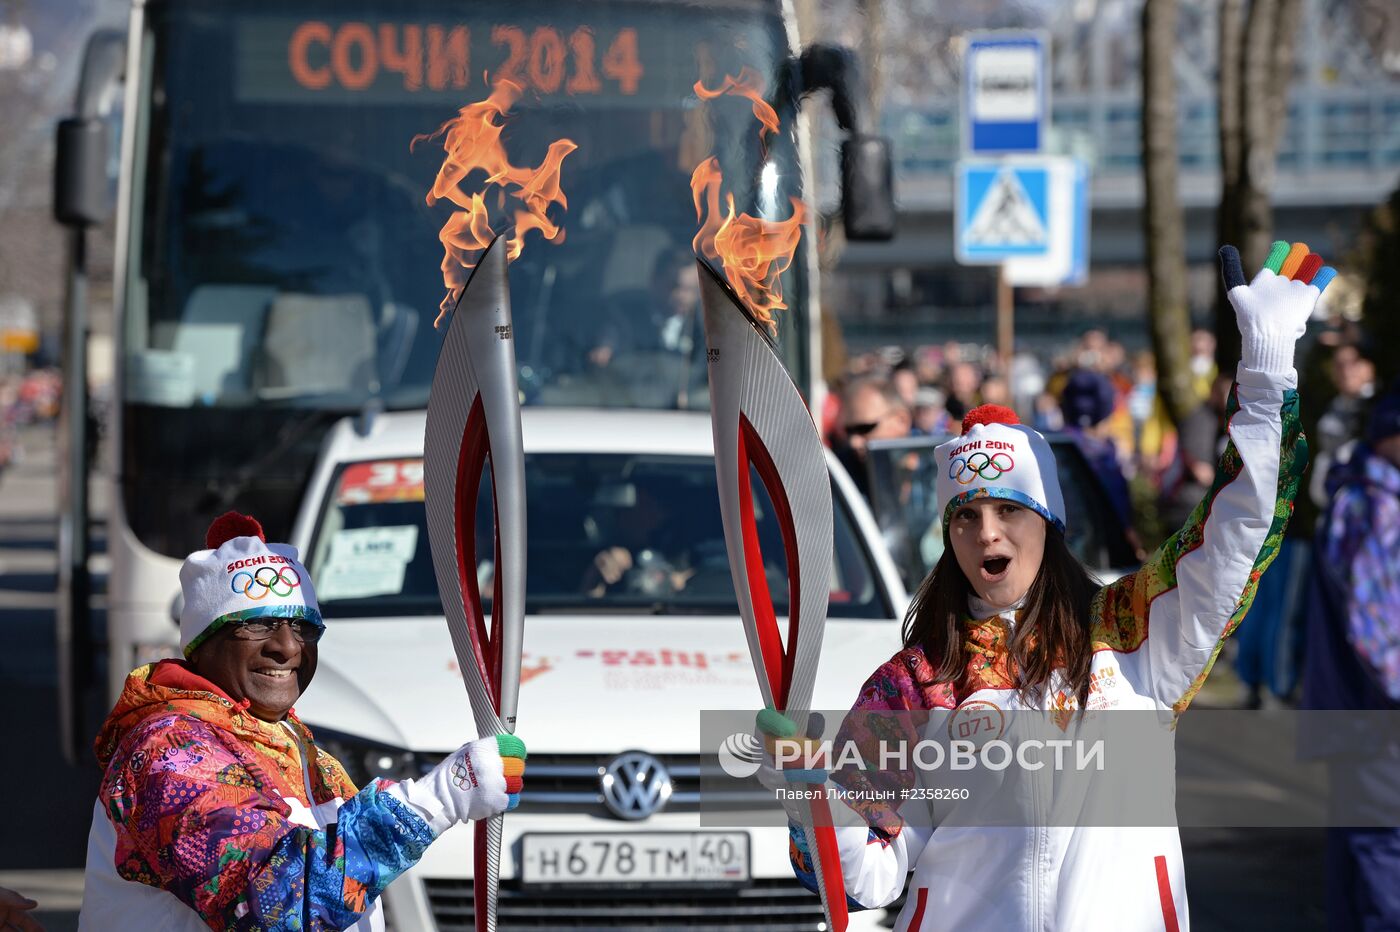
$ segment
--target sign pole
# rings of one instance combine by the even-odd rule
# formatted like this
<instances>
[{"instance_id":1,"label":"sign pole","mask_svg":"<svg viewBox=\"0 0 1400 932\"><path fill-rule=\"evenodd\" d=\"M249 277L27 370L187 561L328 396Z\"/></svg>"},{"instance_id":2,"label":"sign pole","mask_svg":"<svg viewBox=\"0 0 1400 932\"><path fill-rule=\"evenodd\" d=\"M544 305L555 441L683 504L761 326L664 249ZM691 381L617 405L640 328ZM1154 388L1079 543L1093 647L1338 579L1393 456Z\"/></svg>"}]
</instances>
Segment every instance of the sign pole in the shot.
<instances>
[{"instance_id":1,"label":"sign pole","mask_svg":"<svg viewBox=\"0 0 1400 932\"><path fill-rule=\"evenodd\" d=\"M1014 346L1014 288L1008 278L1004 264L997 266L997 350L1003 373L1008 373Z\"/></svg>"}]
</instances>

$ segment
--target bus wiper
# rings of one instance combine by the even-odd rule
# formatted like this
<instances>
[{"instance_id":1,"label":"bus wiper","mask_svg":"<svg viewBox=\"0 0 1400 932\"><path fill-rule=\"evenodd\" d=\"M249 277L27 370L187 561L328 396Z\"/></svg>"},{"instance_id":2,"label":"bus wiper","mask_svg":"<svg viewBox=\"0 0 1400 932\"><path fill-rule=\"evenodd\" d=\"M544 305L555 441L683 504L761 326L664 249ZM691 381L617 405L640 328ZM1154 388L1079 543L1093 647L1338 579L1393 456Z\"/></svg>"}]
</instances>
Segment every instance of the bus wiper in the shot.
<instances>
[{"instance_id":1,"label":"bus wiper","mask_svg":"<svg viewBox=\"0 0 1400 932\"><path fill-rule=\"evenodd\" d=\"M200 503L210 514L216 514L228 509L248 488L257 477L265 473L271 465L283 458L308 429L324 418L344 416L335 412L312 409L303 415L288 420L280 429L261 455L245 461L242 467L219 488L209 487ZM217 508L206 507L217 503Z\"/></svg>"},{"instance_id":2,"label":"bus wiper","mask_svg":"<svg viewBox=\"0 0 1400 932\"><path fill-rule=\"evenodd\" d=\"M366 437L371 433L373 426L379 415L383 414L386 408L384 398L377 393L366 399L354 421L354 428L357 435L361 437Z\"/></svg>"}]
</instances>

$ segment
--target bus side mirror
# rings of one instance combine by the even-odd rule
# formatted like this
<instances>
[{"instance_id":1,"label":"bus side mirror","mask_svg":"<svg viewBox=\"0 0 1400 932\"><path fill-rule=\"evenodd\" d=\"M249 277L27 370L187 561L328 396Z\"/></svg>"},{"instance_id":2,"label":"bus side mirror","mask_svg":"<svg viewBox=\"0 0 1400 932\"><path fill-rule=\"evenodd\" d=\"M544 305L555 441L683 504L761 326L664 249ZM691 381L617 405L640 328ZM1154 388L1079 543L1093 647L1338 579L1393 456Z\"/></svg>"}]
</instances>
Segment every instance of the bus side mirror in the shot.
<instances>
[{"instance_id":1,"label":"bus side mirror","mask_svg":"<svg viewBox=\"0 0 1400 932\"><path fill-rule=\"evenodd\" d=\"M839 126L849 134L841 149L842 190L841 197L843 222L846 238L852 241L886 241L893 238L895 231L895 209L893 187L892 148L889 138L861 132L857 106L859 78L855 56L848 48L814 43L803 50L800 61L801 86L803 95L819 89L830 89L833 111Z\"/></svg>"},{"instance_id":2,"label":"bus side mirror","mask_svg":"<svg viewBox=\"0 0 1400 932\"><path fill-rule=\"evenodd\" d=\"M97 225L105 221L108 213L108 179L106 169L108 155L107 130L104 120L98 117L64 119L58 123L54 176L54 194L53 207L55 219L64 226L81 227Z\"/></svg>"},{"instance_id":3,"label":"bus side mirror","mask_svg":"<svg viewBox=\"0 0 1400 932\"><path fill-rule=\"evenodd\" d=\"M867 135L854 135L843 143L841 153L843 226L847 240L855 241L889 241L895 235L895 213L891 145L886 137Z\"/></svg>"}]
</instances>

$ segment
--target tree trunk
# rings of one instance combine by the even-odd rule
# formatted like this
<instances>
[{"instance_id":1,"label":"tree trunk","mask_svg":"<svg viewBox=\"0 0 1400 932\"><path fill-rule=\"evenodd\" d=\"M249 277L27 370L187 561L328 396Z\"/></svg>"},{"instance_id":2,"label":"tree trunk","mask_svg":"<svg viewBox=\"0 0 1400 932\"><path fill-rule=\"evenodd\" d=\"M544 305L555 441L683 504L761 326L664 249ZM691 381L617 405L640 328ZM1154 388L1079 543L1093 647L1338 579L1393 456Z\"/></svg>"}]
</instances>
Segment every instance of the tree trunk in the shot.
<instances>
[{"instance_id":1,"label":"tree trunk","mask_svg":"<svg viewBox=\"0 0 1400 932\"><path fill-rule=\"evenodd\" d=\"M883 84L884 60L886 48L884 0L859 0L858 4L860 16L863 23L861 38L861 62L865 91L864 107L862 122L866 132L876 133L880 132L883 99Z\"/></svg>"},{"instance_id":2,"label":"tree trunk","mask_svg":"<svg viewBox=\"0 0 1400 932\"><path fill-rule=\"evenodd\" d=\"M1287 120L1288 90L1292 75L1302 0L1251 0L1243 34L1238 40L1239 56L1239 183L1233 198L1222 189L1221 214L1228 212L1236 219L1221 223L1222 242L1233 242L1239 249L1246 277L1252 277L1263 265L1274 237L1272 202L1277 155ZM1230 306L1222 300L1217 306L1217 359L1223 371L1230 371L1238 359L1239 339ZM1232 0L1224 0L1222 8L1220 72L1223 122L1226 83L1233 80L1233 68L1227 69L1226 9ZM1224 126L1222 121L1222 181L1225 170Z\"/></svg>"},{"instance_id":3,"label":"tree trunk","mask_svg":"<svg viewBox=\"0 0 1400 932\"><path fill-rule=\"evenodd\" d=\"M1146 0L1142 20L1142 133L1145 203L1145 231L1148 277L1148 314L1157 369L1158 390L1171 419L1178 423L1196 406L1189 366L1189 338L1190 324L1185 285L1186 278L1184 220L1179 200L1176 97L1173 58L1177 28L1177 0Z\"/></svg>"},{"instance_id":4,"label":"tree trunk","mask_svg":"<svg viewBox=\"0 0 1400 932\"><path fill-rule=\"evenodd\" d=\"M1244 0L1221 0L1218 12L1218 118L1221 188L1221 199L1217 214L1217 245L1239 245L1241 241L1240 208L1243 139L1242 110ZM1240 339L1233 310L1227 299L1223 281L1217 275L1214 311L1214 329L1216 337L1216 360L1220 372L1230 372L1240 358Z\"/></svg>"},{"instance_id":5,"label":"tree trunk","mask_svg":"<svg viewBox=\"0 0 1400 932\"><path fill-rule=\"evenodd\" d=\"M820 35L821 15L817 0L794 0L793 9L798 28L799 43L804 47L812 42Z\"/></svg>"},{"instance_id":6,"label":"tree trunk","mask_svg":"<svg viewBox=\"0 0 1400 932\"><path fill-rule=\"evenodd\" d=\"M1274 27L1273 56L1270 64L1269 103L1271 119L1271 150L1276 157L1287 123L1288 90L1293 76L1296 47L1304 0L1277 0Z\"/></svg>"},{"instance_id":7,"label":"tree trunk","mask_svg":"<svg viewBox=\"0 0 1400 932\"><path fill-rule=\"evenodd\" d=\"M1271 195L1275 165L1274 127L1275 107L1273 103L1275 21L1279 0L1252 0L1244 39L1243 62L1243 114L1242 177L1240 207L1240 251L1247 278L1256 273L1267 257L1271 240L1273 221Z\"/></svg>"}]
</instances>

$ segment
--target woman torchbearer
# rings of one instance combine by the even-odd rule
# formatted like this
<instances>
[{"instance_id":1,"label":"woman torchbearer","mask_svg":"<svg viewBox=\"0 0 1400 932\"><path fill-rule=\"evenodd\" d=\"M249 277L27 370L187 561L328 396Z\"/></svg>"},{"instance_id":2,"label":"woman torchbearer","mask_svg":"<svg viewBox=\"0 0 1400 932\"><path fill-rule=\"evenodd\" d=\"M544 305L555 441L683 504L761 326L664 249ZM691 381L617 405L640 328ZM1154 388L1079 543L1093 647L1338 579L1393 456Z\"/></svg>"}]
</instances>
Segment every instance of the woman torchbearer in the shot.
<instances>
[{"instance_id":1,"label":"woman torchbearer","mask_svg":"<svg viewBox=\"0 0 1400 932\"><path fill-rule=\"evenodd\" d=\"M914 597L904 628L904 648L869 676L852 711L910 713L927 719L978 703L1004 713L1041 711L1073 716L1086 710L1142 710L1170 723L1195 697L1226 639L1250 608L1259 577L1277 552L1306 463L1306 447L1299 424L1293 352L1321 292L1336 273L1301 244L1276 243L1265 269L1246 285L1234 247L1221 249L1222 268L1242 337L1242 357L1228 405L1227 441L1213 485L1186 522L1136 573L1100 587L1071 554L1065 543L1066 512L1049 444L1006 409L987 405L969 412L960 435L937 448L938 490L947 548ZM930 828L905 819L898 804L861 809L867 824L836 830L850 908L880 908L909 891L896 930L1185 929L1189 924L1179 835L1172 824L1127 828L1066 823ZM793 861L800 878L809 873L803 830L794 824ZM771 710L760 717L760 728L774 737L790 729ZM868 773L835 780L847 791L881 779ZM759 775L769 785L782 786L785 774L769 765Z\"/></svg>"}]
</instances>

